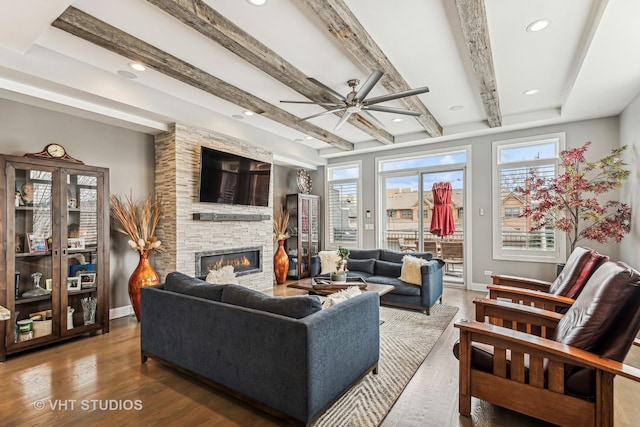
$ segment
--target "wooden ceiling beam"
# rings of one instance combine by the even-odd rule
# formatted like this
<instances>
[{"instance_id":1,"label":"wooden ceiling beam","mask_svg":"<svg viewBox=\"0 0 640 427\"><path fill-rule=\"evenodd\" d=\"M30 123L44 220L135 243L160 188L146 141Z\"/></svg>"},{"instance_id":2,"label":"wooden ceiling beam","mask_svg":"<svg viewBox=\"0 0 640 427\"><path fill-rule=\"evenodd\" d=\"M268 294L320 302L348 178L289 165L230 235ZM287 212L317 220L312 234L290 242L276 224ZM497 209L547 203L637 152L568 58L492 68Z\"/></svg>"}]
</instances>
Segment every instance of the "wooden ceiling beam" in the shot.
<instances>
[{"instance_id":1,"label":"wooden ceiling beam","mask_svg":"<svg viewBox=\"0 0 640 427\"><path fill-rule=\"evenodd\" d=\"M146 0L150 3L227 49L272 77L313 101L320 102L338 102L337 98L320 89L317 85L309 82L305 74L279 55L236 25L201 0ZM378 128L360 116L354 115L347 122L384 144L394 144L394 137L386 131ZM343 113L334 113L339 117ZM332 107L325 107L328 111Z\"/></svg>"},{"instance_id":2,"label":"wooden ceiling beam","mask_svg":"<svg viewBox=\"0 0 640 427\"><path fill-rule=\"evenodd\" d=\"M177 58L100 20L73 7L70 7L52 23L53 26L132 60L142 62L146 66L182 82L261 115L277 122L323 141L333 146L346 150L353 150L354 147L352 143L308 122L302 121L294 115L213 76L200 69Z\"/></svg>"},{"instance_id":3,"label":"wooden ceiling beam","mask_svg":"<svg viewBox=\"0 0 640 427\"><path fill-rule=\"evenodd\" d=\"M502 126L502 120L491 48L486 11L484 5L484 0L455 0L456 7L460 21L462 31L473 67L475 80L478 87L490 127L498 127Z\"/></svg>"},{"instance_id":4,"label":"wooden ceiling beam","mask_svg":"<svg viewBox=\"0 0 640 427\"><path fill-rule=\"evenodd\" d=\"M328 30L357 61L370 71L377 70L386 73L381 80L382 85L391 93L403 91L411 89L408 84L344 2L343 0L296 0L297 3L314 13ZM416 95L396 100L408 109L420 112L422 114L416 118L426 130L431 137L442 136L442 127Z\"/></svg>"}]
</instances>

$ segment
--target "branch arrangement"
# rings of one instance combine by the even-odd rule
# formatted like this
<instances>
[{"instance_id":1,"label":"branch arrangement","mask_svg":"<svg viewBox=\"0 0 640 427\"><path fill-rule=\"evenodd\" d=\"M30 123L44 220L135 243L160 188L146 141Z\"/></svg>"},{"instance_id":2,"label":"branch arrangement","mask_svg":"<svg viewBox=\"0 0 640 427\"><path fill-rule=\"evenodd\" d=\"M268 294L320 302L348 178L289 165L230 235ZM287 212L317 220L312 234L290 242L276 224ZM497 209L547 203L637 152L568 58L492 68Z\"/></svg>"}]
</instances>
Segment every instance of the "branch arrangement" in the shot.
<instances>
[{"instance_id":1,"label":"branch arrangement","mask_svg":"<svg viewBox=\"0 0 640 427\"><path fill-rule=\"evenodd\" d=\"M164 250L161 246L161 242L155 235L155 231L160 218L162 207L162 198L158 195L153 198L149 195L145 200L135 202L130 194L123 199L111 194L110 198L111 206L111 213L121 226L118 230L130 237L128 244L134 249L141 253L145 251L156 251L160 252Z\"/></svg>"}]
</instances>

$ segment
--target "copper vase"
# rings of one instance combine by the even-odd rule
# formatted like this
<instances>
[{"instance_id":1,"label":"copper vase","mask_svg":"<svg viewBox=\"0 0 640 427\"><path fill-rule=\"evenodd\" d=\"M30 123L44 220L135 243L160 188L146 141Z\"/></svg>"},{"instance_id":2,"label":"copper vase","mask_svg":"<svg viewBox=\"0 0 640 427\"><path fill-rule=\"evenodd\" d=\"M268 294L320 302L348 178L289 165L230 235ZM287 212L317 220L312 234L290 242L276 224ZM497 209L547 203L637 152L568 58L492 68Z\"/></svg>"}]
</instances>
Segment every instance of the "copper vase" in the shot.
<instances>
[{"instance_id":1,"label":"copper vase","mask_svg":"<svg viewBox=\"0 0 640 427\"><path fill-rule=\"evenodd\" d=\"M278 248L274 255L274 271L277 284L285 284L289 266L289 258L284 248L284 239L280 239L282 240L278 240Z\"/></svg>"},{"instance_id":2,"label":"copper vase","mask_svg":"<svg viewBox=\"0 0 640 427\"><path fill-rule=\"evenodd\" d=\"M140 289L145 286L155 285L160 282L158 274L151 265L149 261L149 250L141 251L139 262L136 268L131 275L128 284L128 289L130 298L137 320L140 321Z\"/></svg>"}]
</instances>

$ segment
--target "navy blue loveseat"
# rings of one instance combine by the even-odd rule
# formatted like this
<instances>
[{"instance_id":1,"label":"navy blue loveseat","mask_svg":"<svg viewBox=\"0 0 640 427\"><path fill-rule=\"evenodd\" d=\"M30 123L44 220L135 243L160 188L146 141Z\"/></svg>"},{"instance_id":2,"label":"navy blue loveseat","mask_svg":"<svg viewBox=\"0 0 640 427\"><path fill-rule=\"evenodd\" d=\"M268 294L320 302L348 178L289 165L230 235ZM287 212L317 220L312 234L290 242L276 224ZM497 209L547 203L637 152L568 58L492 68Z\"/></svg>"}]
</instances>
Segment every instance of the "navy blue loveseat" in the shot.
<instances>
[{"instance_id":1,"label":"navy blue loveseat","mask_svg":"<svg viewBox=\"0 0 640 427\"><path fill-rule=\"evenodd\" d=\"M439 300L442 304L443 280L442 268L445 262L438 258L433 258L432 252L414 252L410 253L383 249L351 249L347 261L348 277L361 277L373 283L392 285L396 288L391 292L382 296L380 300L381 304L420 310L430 314L430 308ZM409 255L427 260L427 264L421 267L421 285L410 284L399 279L401 272L404 255ZM312 275L318 275L320 271L319 261L312 271Z\"/></svg>"},{"instance_id":2,"label":"navy blue loveseat","mask_svg":"<svg viewBox=\"0 0 640 427\"><path fill-rule=\"evenodd\" d=\"M239 285L213 285L196 278L175 272L168 275L164 284L142 288L140 338L142 362L151 357L190 374L267 412L285 418L288 423L307 425L315 419L345 391L370 371L376 372L379 358L379 298L376 293L367 292L322 310L318 296L271 297Z\"/></svg>"}]
</instances>

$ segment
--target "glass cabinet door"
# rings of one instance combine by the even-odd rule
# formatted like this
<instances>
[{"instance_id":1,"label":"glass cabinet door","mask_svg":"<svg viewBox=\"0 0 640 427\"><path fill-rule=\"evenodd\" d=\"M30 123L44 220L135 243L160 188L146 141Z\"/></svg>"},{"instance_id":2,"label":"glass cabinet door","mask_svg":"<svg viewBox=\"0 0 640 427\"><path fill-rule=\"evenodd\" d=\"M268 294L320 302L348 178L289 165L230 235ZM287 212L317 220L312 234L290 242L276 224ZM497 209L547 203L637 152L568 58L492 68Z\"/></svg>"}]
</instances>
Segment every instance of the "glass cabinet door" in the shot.
<instances>
[{"instance_id":1,"label":"glass cabinet door","mask_svg":"<svg viewBox=\"0 0 640 427\"><path fill-rule=\"evenodd\" d=\"M9 251L8 261L13 267L15 300L12 307L7 307L12 311L14 319L12 323L14 334L8 337L8 346L29 345L32 340L51 338L58 333L53 322L57 315L58 307L55 303L56 299L56 278L58 271L54 258L53 246L55 233L53 221L53 172L47 170L25 169L14 168L15 203L9 203L8 230L13 230L15 235L14 251Z\"/></svg>"},{"instance_id":2,"label":"glass cabinet door","mask_svg":"<svg viewBox=\"0 0 640 427\"><path fill-rule=\"evenodd\" d=\"M98 288L98 271L100 264L98 257L98 241L99 237L98 220L98 180L96 176L70 173L63 175L62 181L66 184L61 192L66 196L62 198L66 206L66 228L62 230L63 249L62 276L63 287L62 300L62 309L68 314L62 318L62 335L74 333L74 329L102 322L97 311L99 295Z\"/></svg>"}]
</instances>

